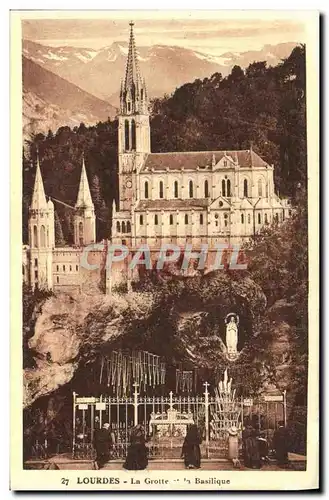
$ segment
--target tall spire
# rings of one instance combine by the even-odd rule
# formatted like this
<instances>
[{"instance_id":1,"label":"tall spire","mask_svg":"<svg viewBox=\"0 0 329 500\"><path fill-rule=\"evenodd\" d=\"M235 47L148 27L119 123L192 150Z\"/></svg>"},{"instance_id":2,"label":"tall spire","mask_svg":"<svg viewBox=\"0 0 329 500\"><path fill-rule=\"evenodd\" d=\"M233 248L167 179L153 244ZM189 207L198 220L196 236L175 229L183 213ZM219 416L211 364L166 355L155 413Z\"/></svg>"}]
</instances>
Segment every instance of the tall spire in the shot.
<instances>
[{"instance_id":1,"label":"tall spire","mask_svg":"<svg viewBox=\"0 0 329 500\"><path fill-rule=\"evenodd\" d=\"M39 159L39 154L37 150L37 162L36 173L33 192L31 206L32 209L47 209L47 203L44 188L43 182L41 174Z\"/></svg>"},{"instance_id":2,"label":"tall spire","mask_svg":"<svg viewBox=\"0 0 329 500\"><path fill-rule=\"evenodd\" d=\"M147 110L147 97L145 80L141 77L134 35L133 26L134 28L134 24L131 20L130 24L130 32L128 54L125 75L124 80L121 86L120 98L121 102L121 112L125 114L145 113Z\"/></svg>"},{"instance_id":3,"label":"tall spire","mask_svg":"<svg viewBox=\"0 0 329 500\"><path fill-rule=\"evenodd\" d=\"M135 84L136 90L138 90L141 82L139 66L138 59L133 30L134 24L133 22L130 22L130 37L129 42L128 57L127 61L125 78L124 85L124 90L128 91L132 89Z\"/></svg>"},{"instance_id":4,"label":"tall spire","mask_svg":"<svg viewBox=\"0 0 329 500\"><path fill-rule=\"evenodd\" d=\"M78 194L77 201L75 206L78 208L89 207L93 207L93 204L89 187L88 179L87 177L85 165L84 153L83 152L82 163L82 167L80 181Z\"/></svg>"}]
</instances>

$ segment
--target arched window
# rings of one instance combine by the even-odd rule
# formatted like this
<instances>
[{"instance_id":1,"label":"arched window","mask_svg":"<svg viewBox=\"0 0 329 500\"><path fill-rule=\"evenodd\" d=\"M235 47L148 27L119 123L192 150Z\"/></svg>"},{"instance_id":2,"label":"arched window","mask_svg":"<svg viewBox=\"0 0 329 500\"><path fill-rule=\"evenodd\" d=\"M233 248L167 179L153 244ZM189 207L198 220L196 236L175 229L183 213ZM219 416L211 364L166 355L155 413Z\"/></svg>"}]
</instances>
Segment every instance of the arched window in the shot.
<instances>
[{"instance_id":1,"label":"arched window","mask_svg":"<svg viewBox=\"0 0 329 500\"><path fill-rule=\"evenodd\" d=\"M129 220L127 223L127 233L131 233L131 224Z\"/></svg>"},{"instance_id":2,"label":"arched window","mask_svg":"<svg viewBox=\"0 0 329 500\"><path fill-rule=\"evenodd\" d=\"M44 248L46 245L46 240L45 227L43 224L40 229L40 247Z\"/></svg>"},{"instance_id":3,"label":"arched window","mask_svg":"<svg viewBox=\"0 0 329 500\"><path fill-rule=\"evenodd\" d=\"M38 234L37 227L35 224L33 227L33 243L34 247L38 248Z\"/></svg>"},{"instance_id":4,"label":"arched window","mask_svg":"<svg viewBox=\"0 0 329 500\"><path fill-rule=\"evenodd\" d=\"M265 224L268 224L268 217L266 212L265 214L264 218L265 216L264 222L265 220Z\"/></svg>"},{"instance_id":5,"label":"arched window","mask_svg":"<svg viewBox=\"0 0 329 500\"><path fill-rule=\"evenodd\" d=\"M178 198L178 181L175 181L174 184L174 198Z\"/></svg>"},{"instance_id":6,"label":"arched window","mask_svg":"<svg viewBox=\"0 0 329 500\"><path fill-rule=\"evenodd\" d=\"M56 281L57 279L57 284L59 284L59 276L57 276Z\"/></svg>"},{"instance_id":7,"label":"arched window","mask_svg":"<svg viewBox=\"0 0 329 500\"><path fill-rule=\"evenodd\" d=\"M22 268L22 272L24 278L25 276L25 267L23 264Z\"/></svg>"},{"instance_id":8,"label":"arched window","mask_svg":"<svg viewBox=\"0 0 329 500\"><path fill-rule=\"evenodd\" d=\"M209 189L208 180L205 180L204 183L204 197L207 198L209 197Z\"/></svg>"},{"instance_id":9,"label":"arched window","mask_svg":"<svg viewBox=\"0 0 329 500\"><path fill-rule=\"evenodd\" d=\"M258 181L258 196L261 197L263 196L263 183L261 178L259 178Z\"/></svg>"},{"instance_id":10,"label":"arched window","mask_svg":"<svg viewBox=\"0 0 329 500\"><path fill-rule=\"evenodd\" d=\"M83 238L84 240L83 235L84 237L83 232L84 227L83 229L83 223L81 222L79 222L78 231L78 240L81 246L83 243Z\"/></svg>"},{"instance_id":11,"label":"arched window","mask_svg":"<svg viewBox=\"0 0 329 500\"><path fill-rule=\"evenodd\" d=\"M144 89L141 89L141 99L143 102L144 96Z\"/></svg>"},{"instance_id":12,"label":"arched window","mask_svg":"<svg viewBox=\"0 0 329 500\"><path fill-rule=\"evenodd\" d=\"M49 248L49 226L47 226L47 231L46 232L47 236L46 243Z\"/></svg>"},{"instance_id":13,"label":"arched window","mask_svg":"<svg viewBox=\"0 0 329 500\"><path fill-rule=\"evenodd\" d=\"M227 181L227 196L230 197L231 197L231 182L229 178Z\"/></svg>"},{"instance_id":14,"label":"arched window","mask_svg":"<svg viewBox=\"0 0 329 500\"><path fill-rule=\"evenodd\" d=\"M241 223L244 224L244 214L241 214Z\"/></svg>"},{"instance_id":15,"label":"arched window","mask_svg":"<svg viewBox=\"0 0 329 500\"><path fill-rule=\"evenodd\" d=\"M124 221L122 223L122 233L126 233L126 225Z\"/></svg>"},{"instance_id":16,"label":"arched window","mask_svg":"<svg viewBox=\"0 0 329 500\"><path fill-rule=\"evenodd\" d=\"M193 182L191 179L189 182L189 197L192 198L193 198Z\"/></svg>"},{"instance_id":17,"label":"arched window","mask_svg":"<svg viewBox=\"0 0 329 500\"><path fill-rule=\"evenodd\" d=\"M143 215L140 215L139 220L140 221L140 225L143 225L143 221L144 223L143 219Z\"/></svg>"},{"instance_id":18,"label":"arched window","mask_svg":"<svg viewBox=\"0 0 329 500\"><path fill-rule=\"evenodd\" d=\"M131 134L132 140L131 149L135 151L136 149L136 126L134 118L131 123Z\"/></svg>"},{"instance_id":19,"label":"arched window","mask_svg":"<svg viewBox=\"0 0 329 500\"><path fill-rule=\"evenodd\" d=\"M128 151L130 149L129 138L129 121L127 120L125 120L125 142L124 147L125 151Z\"/></svg>"},{"instance_id":20,"label":"arched window","mask_svg":"<svg viewBox=\"0 0 329 500\"><path fill-rule=\"evenodd\" d=\"M224 178L222 181L222 196L226 196L226 184Z\"/></svg>"},{"instance_id":21,"label":"arched window","mask_svg":"<svg viewBox=\"0 0 329 500\"><path fill-rule=\"evenodd\" d=\"M279 215L277 212L275 215L275 220L278 224L279 220Z\"/></svg>"},{"instance_id":22,"label":"arched window","mask_svg":"<svg viewBox=\"0 0 329 500\"><path fill-rule=\"evenodd\" d=\"M248 224L252 223L251 222L251 217L249 213L248 215Z\"/></svg>"},{"instance_id":23,"label":"arched window","mask_svg":"<svg viewBox=\"0 0 329 500\"><path fill-rule=\"evenodd\" d=\"M200 225L203 225L203 215L201 212L200 217Z\"/></svg>"},{"instance_id":24,"label":"arched window","mask_svg":"<svg viewBox=\"0 0 329 500\"><path fill-rule=\"evenodd\" d=\"M247 179L244 179L243 190L243 195L244 197L248 197L248 183Z\"/></svg>"},{"instance_id":25,"label":"arched window","mask_svg":"<svg viewBox=\"0 0 329 500\"><path fill-rule=\"evenodd\" d=\"M154 224L157 225L158 225L158 214L155 214L154 217Z\"/></svg>"},{"instance_id":26,"label":"arched window","mask_svg":"<svg viewBox=\"0 0 329 500\"><path fill-rule=\"evenodd\" d=\"M262 214L258 213L258 224L261 224L261 215Z\"/></svg>"},{"instance_id":27,"label":"arched window","mask_svg":"<svg viewBox=\"0 0 329 500\"><path fill-rule=\"evenodd\" d=\"M148 181L145 181L144 188L144 195L145 199L148 199L149 197L149 186Z\"/></svg>"},{"instance_id":28,"label":"arched window","mask_svg":"<svg viewBox=\"0 0 329 500\"><path fill-rule=\"evenodd\" d=\"M188 214L185 214L185 224L187 225L189 221L188 220Z\"/></svg>"},{"instance_id":29,"label":"arched window","mask_svg":"<svg viewBox=\"0 0 329 500\"><path fill-rule=\"evenodd\" d=\"M120 223L121 222L117 221L116 226L116 230L119 234L120 232Z\"/></svg>"},{"instance_id":30,"label":"arched window","mask_svg":"<svg viewBox=\"0 0 329 500\"><path fill-rule=\"evenodd\" d=\"M163 198L164 196L164 192L163 181L160 181L159 184L159 198Z\"/></svg>"},{"instance_id":31,"label":"arched window","mask_svg":"<svg viewBox=\"0 0 329 500\"><path fill-rule=\"evenodd\" d=\"M172 225L173 225L173 216L174 215L170 214L169 219L169 224Z\"/></svg>"},{"instance_id":32,"label":"arched window","mask_svg":"<svg viewBox=\"0 0 329 500\"><path fill-rule=\"evenodd\" d=\"M228 223L228 215L226 212L224 215L224 226L227 227Z\"/></svg>"}]
</instances>

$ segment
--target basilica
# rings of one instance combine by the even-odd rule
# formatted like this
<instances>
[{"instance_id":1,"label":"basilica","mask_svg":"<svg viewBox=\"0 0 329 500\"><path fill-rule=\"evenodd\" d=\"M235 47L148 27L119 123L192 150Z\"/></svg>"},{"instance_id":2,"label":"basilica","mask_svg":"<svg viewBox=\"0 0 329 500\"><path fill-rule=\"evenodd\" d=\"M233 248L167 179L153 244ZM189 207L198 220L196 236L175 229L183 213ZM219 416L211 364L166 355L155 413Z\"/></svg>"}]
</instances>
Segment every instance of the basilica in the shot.
<instances>
[{"instance_id":1,"label":"basilica","mask_svg":"<svg viewBox=\"0 0 329 500\"><path fill-rule=\"evenodd\" d=\"M292 213L289 200L280 198L275 192L274 179L274 166L267 163L253 150L241 150L151 153L149 102L146 83L140 72L132 22L130 24L130 36L126 69L120 92L120 105L118 123L119 205L113 201L112 220L112 233L109 237L110 242L124 244L133 252L140 244L147 244L155 256L162 243L170 243L182 246L188 241L196 251L205 242L210 250L220 243L233 244L242 242L257 234L267 224L283 222ZM89 188L85 162L82 158L81 176L74 216L74 246L55 247L54 226L54 205L44 192L39 161L37 165L34 189L29 215L29 245L23 248L23 275L25 282L55 290L72 292L95 287L101 290L100 282L103 275L106 285L102 290L109 293L115 283L130 279L124 266L106 273L106 244L96 245L88 257L94 264L92 272L81 267L81 256L86 246L97 242L94 207Z\"/></svg>"}]
</instances>

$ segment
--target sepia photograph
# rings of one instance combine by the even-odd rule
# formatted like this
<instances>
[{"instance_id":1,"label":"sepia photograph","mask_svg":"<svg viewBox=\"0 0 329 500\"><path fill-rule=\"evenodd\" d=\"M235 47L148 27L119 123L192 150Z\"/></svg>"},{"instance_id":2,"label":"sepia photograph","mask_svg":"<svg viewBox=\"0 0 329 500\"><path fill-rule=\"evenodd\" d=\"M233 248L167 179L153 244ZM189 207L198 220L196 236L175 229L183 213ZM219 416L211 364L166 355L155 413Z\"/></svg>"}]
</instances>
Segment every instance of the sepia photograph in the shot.
<instances>
[{"instance_id":1,"label":"sepia photograph","mask_svg":"<svg viewBox=\"0 0 329 500\"><path fill-rule=\"evenodd\" d=\"M310 487L316 488L318 477L318 364L317 213L318 151L310 133L309 98L313 98L313 110L318 106L311 84L318 85L317 67L310 62L319 41L309 35L317 32L317 14L250 11L178 12L144 11L71 12L70 16L54 12L15 12L16 67L11 79L22 89L17 99L21 128L16 124L16 137L21 134L20 157L15 165L17 256L17 280L14 369L19 387L11 417L18 421L16 467L32 480L21 481L19 489L38 489L57 470L56 488L79 489L255 489L255 477L263 489L297 489L305 474L313 472ZM248 471L258 473L244 484L240 482ZM38 487L33 471L45 471ZM309 236L310 225L315 232L311 251ZM308 70L313 69L313 80L308 80Z\"/></svg>"}]
</instances>

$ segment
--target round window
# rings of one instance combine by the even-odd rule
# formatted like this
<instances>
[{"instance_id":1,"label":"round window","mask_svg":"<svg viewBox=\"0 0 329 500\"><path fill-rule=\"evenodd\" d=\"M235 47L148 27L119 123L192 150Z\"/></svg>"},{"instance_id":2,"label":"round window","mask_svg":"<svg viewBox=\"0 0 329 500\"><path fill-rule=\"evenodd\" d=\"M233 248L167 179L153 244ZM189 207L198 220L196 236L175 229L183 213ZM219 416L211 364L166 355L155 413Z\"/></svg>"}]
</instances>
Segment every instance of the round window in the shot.
<instances>
[{"instance_id":1,"label":"round window","mask_svg":"<svg viewBox=\"0 0 329 500\"><path fill-rule=\"evenodd\" d=\"M223 202L221 200L219 203L220 208L221 207L223 206Z\"/></svg>"}]
</instances>

